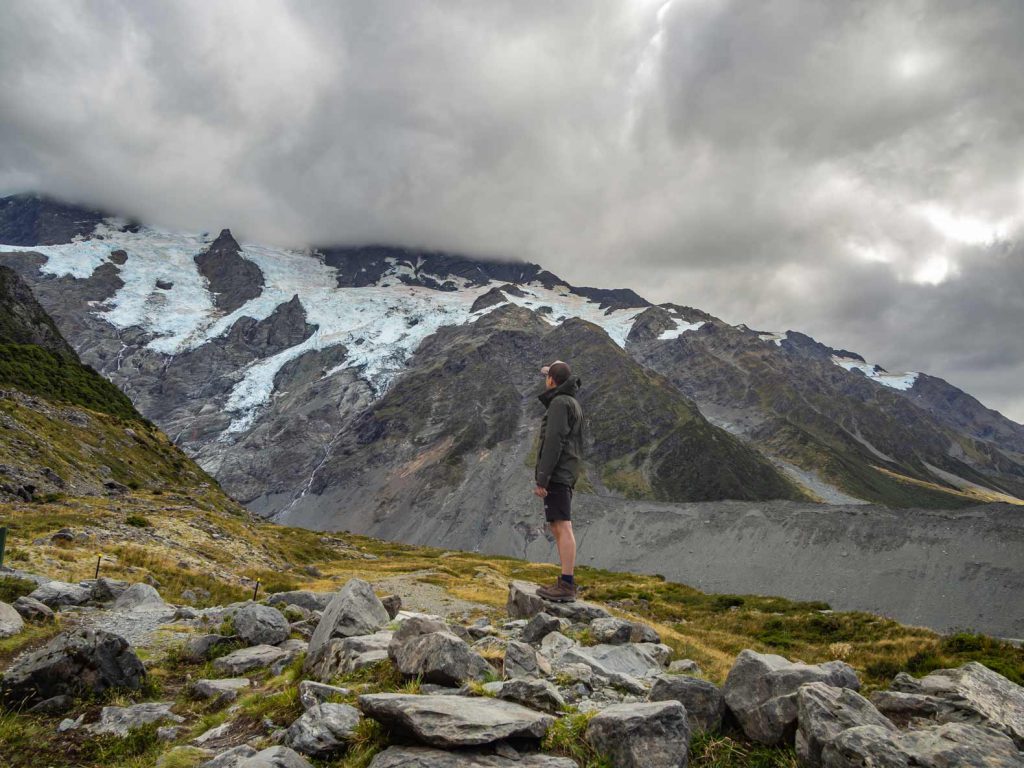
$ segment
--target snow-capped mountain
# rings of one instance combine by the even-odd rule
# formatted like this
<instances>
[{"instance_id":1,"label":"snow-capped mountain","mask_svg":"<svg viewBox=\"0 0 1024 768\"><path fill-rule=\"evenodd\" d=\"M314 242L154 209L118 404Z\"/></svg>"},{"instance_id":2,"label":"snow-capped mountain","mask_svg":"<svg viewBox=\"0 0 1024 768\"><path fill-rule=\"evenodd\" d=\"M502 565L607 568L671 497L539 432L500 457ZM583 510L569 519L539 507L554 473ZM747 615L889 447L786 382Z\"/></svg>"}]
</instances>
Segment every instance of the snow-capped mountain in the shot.
<instances>
[{"instance_id":1,"label":"snow-capped mountain","mask_svg":"<svg viewBox=\"0 0 1024 768\"><path fill-rule=\"evenodd\" d=\"M530 499L509 491L529 483L541 362L558 357L572 360L582 378L591 454L585 488L600 497L675 502L723 499L784 499L911 506L954 506L1024 497L1024 429L944 381L921 372L891 373L847 350L832 349L794 330L772 332L727 324L699 309L671 304L653 305L628 289L576 288L536 265L378 246L291 250L238 241L229 233L174 233L28 195L0 200L0 262L18 270L83 359L124 389L138 407L237 497L262 514L309 525L388 533L433 521L439 531L467 512L483 526L496 509L519 515Z\"/></svg>"}]
</instances>

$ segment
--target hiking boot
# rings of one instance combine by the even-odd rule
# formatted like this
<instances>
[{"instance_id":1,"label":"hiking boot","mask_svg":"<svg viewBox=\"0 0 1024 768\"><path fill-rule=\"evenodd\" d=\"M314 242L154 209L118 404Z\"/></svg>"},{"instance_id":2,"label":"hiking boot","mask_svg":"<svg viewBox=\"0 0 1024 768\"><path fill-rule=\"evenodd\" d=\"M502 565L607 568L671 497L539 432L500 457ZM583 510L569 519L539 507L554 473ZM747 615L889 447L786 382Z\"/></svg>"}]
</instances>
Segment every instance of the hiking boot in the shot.
<instances>
[{"instance_id":1,"label":"hiking boot","mask_svg":"<svg viewBox=\"0 0 1024 768\"><path fill-rule=\"evenodd\" d=\"M555 602L572 602L576 600L577 589L575 584L570 584L559 578L553 586L545 586L537 588L537 595L545 599Z\"/></svg>"}]
</instances>

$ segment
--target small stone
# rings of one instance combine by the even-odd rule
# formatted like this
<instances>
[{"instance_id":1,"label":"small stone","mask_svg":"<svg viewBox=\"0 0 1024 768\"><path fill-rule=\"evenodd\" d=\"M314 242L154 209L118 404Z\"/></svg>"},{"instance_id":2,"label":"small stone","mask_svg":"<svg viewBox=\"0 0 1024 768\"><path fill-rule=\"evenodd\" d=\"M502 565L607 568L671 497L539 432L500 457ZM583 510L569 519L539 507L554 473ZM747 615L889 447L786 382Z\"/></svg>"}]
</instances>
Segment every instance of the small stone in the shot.
<instances>
[{"instance_id":1,"label":"small stone","mask_svg":"<svg viewBox=\"0 0 1024 768\"><path fill-rule=\"evenodd\" d=\"M48 606L36 599L29 596L21 596L16 599L11 606L27 621L40 623L54 620L54 613Z\"/></svg>"},{"instance_id":2,"label":"small stone","mask_svg":"<svg viewBox=\"0 0 1024 768\"><path fill-rule=\"evenodd\" d=\"M347 689L310 680L304 680L299 683L299 699L305 709L309 709L318 704L326 702L332 698L338 698L348 696L351 692Z\"/></svg>"},{"instance_id":3,"label":"small stone","mask_svg":"<svg viewBox=\"0 0 1024 768\"><path fill-rule=\"evenodd\" d=\"M239 693L251 687L251 681L247 678L237 678L202 679L194 682L191 687L192 695L196 698L209 700L219 704L229 703L235 700Z\"/></svg>"},{"instance_id":4,"label":"small stone","mask_svg":"<svg viewBox=\"0 0 1024 768\"><path fill-rule=\"evenodd\" d=\"M5 602L0 601L0 638L8 638L20 633L24 628L24 620L20 613L11 605Z\"/></svg>"},{"instance_id":5,"label":"small stone","mask_svg":"<svg viewBox=\"0 0 1024 768\"><path fill-rule=\"evenodd\" d=\"M523 642L534 644L539 643L546 635L561 630L561 623L559 619L545 612L541 612L530 618L522 631L521 638Z\"/></svg>"},{"instance_id":6,"label":"small stone","mask_svg":"<svg viewBox=\"0 0 1024 768\"><path fill-rule=\"evenodd\" d=\"M562 710L567 703L554 685L546 680L535 679L531 680L523 679L505 681L497 693L498 698L515 702L532 709L547 712L554 714Z\"/></svg>"},{"instance_id":7,"label":"small stone","mask_svg":"<svg viewBox=\"0 0 1024 768\"><path fill-rule=\"evenodd\" d=\"M314 757L325 757L343 748L352 737L360 718L359 712L352 706L336 703L319 703L308 709L290 725L284 737L285 744L299 752Z\"/></svg>"},{"instance_id":8,"label":"small stone","mask_svg":"<svg viewBox=\"0 0 1024 768\"><path fill-rule=\"evenodd\" d=\"M98 722L89 726L87 730L95 734L111 734L122 737L126 736L130 730L148 724L169 721L176 723L184 722L184 718L171 712L172 702L148 702L123 707L111 706L103 707Z\"/></svg>"},{"instance_id":9,"label":"small stone","mask_svg":"<svg viewBox=\"0 0 1024 768\"><path fill-rule=\"evenodd\" d=\"M281 648L268 645L257 645L234 651L213 661L213 668L218 672L226 675L237 676L254 669L266 667L271 667L276 663L288 658L289 652Z\"/></svg>"}]
</instances>

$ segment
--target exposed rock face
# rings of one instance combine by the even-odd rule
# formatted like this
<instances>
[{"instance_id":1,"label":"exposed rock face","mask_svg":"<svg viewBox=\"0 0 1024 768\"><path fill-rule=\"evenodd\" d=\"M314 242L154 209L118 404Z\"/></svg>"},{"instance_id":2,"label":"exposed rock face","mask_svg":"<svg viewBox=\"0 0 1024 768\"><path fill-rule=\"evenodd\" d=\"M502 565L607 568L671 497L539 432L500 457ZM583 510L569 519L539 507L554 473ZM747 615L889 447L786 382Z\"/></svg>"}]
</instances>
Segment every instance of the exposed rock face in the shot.
<instances>
[{"instance_id":1,"label":"exposed rock face","mask_svg":"<svg viewBox=\"0 0 1024 768\"><path fill-rule=\"evenodd\" d=\"M1024 689L978 662L969 662L958 668L937 670L918 680L904 673L899 674L890 686L895 691L938 699L942 706L936 714L940 721L967 721L988 725L1004 733L1014 741L1018 748L1024 750Z\"/></svg>"},{"instance_id":2,"label":"exposed rock face","mask_svg":"<svg viewBox=\"0 0 1024 768\"><path fill-rule=\"evenodd\" d=\"M626 645L601 645L569 648L561 657L559 663L581 663L591 667L597 674L606 676L624 675L636 678L648 677L661 673L667 663L667 655L661 646L650 644L628 644Z\"/></svg>"},{"instance_id":3,"label":"exposed rock face","mask_svg":"<svg viewBox=\"0 0 1024 768\"><path fill-rule=\"evenodd\" d=\"M585 731L585 740L600 753L609 756L615 768L685 768L688 764L690 733L685 710L678 701L635 704L620 704L607 707L590 720Z\"/></svg>"},{"instance_id":4,"label":"exposed rock face","mask_svg":"<svg viewBox=\"0 0 1024 768\"><path fill-rule=\"evenodd\" d=\"M318 663L329 641L334 638L348 637L372 634L389 622L390 618L382 603L376 596L368 583L359 579L351 579L344 586L330 601L310 641L306 665L306 669L311 669Z\"/></svg>"},{"instance_id":5,"label":"exposed rock face","mask_svg":"<svg viewBox=\"0 0 1024 768\"><path fill-rule=\"evenodd\" d=\"M250 300L260 295L264 282L263 274L257 265L241 256L241 248L228 229L224 229L205 252L196 256L195 260L200 272L207 280L217 308L228 314L234 311Z\"/></svg>"},{"instance_id":6,"label":"exposed rock face","mask_svg":"<svg viewBox=\"0 0 1024 768\"><path fill-rule=\"evenodd\" d=\"M579 768L573 759L547 755L533 754L518 755L513 758L505 757L495 754L476 754L472 752L460 751L456 753L427 747L405 746L391 746L374 757L368 768Z\"/></svg>"},{"instance_id":7,"label":"exposed rock face","mask_svg":"<svg viewBox=\"0 0 1024 768\"><path fill-rule=\"evenodd\" d=\"M24 629L24 619L16 609L10 604L0 601L0 638L7 638L19 633Z\"/></svg>"},{"instance_id":8,"label":"exposed rock face","mask_svg":"<svg viewBox=\"0 0 1024 768\"><path fill-rule=\"evenodd\" d=\"M382 693L359 696L359 707L367 715L389 726L408 733L417 740L429 745L448 748L488 744L504 739L520 738L540 740L554 721L551 716L538 713L514 703L496 699L455 696L391 694Z\"/></svg>"},{"instance_id":9,"label":"exposed rock face","mask_svg":"<svg viewBox=\"0 0 1024 768\"><path fill-rule=\"evenodd\" d=\"M69 243L77 236L90 236L107 214L97 210L90 210L58 201L44 196L24 194L0 199L0 232L4 243L24 246Z\"/></svg>"},{"instance_id":10,"label":"exposed rock face","mask_svg":"<svg viewBox=\"0 0 1024 768\"><path fill-rule=\"evenodd\" d=\"M146 676L142 663L126 641L117 635L99 630L80 628L59 635L42 648L14 662L0 681L0 699L9 706L17 707L31 705L58 695L80 696L101 693L109 689L121 688L129 690L139 690Z\"/></svg>"},{"instance_id":11,"label":"exposed rock face","mask_svg":"<svg viewBox=\"0 0 1024 768\"><path fill-rule=\"evenodd\" d=\"M717 730L721 725L725 710L725 702L721 690L711 682L697 678L680 675L662 675L655 680L648 697L648 701L660 701L675 700L681 702L685 709L691 732L708 731Z\"/></svg>"},{"instance_id":12,"label":"exposed rock face","mask_svg":"<svg viewBox=\"0 0 1024 768\"><path fill-rule=\"evenodd\" d=\"M948 723L927 728L904 731L896 731L873 725L858 726L844 731L822 749L822 765L826 768L863 768L868 765L883 768L943 768L955 766L983 766L987 768L1020 768L1022 760L1012 740L998 731L962 723Z\"/></svg>"},{"instance_id":13,"label":"exposed rock face","mask_svg":"<svg viewBox=\"0 0 1024 768\"><path fill-rule=\"evenodd\" d=\"M837 688L821 683L810 683L800 687L797 694L798 712L798 728L795 739L796 751L802 765L813 767L822 765L822 752L825 746L834 742L840 734L849 729L860 726L873 726L892 732L896 730L895 726L868 701L857 693L848 689Z\"/></svg>"},{"instance_id":14,"label":"exposed rock face","mask_svg":"<svg viewBox=\"0 0 1024 768\"><path fill-rule=\"evenodd\" d=\"M237 611L233 618L235 632L249 645L276 645L289 638L290 630L288 622L279 610L275 608L258 604L250 604Z\"/></svg>"},{"instance_id":15,"label":"exposed rock face","mask_svg":"<svg viewBox=\"0 0 1024 768\"><path fill-rule=\"evenodd\" d=\"M598 618L612 618L607 610L597 605L578 600L571 603L559 603L546 600L535 593L540 585L522 581L512 581L509 588L509 594L506 608L511 619L528 619L542 612L557 617L561 617L578 622L587 623Z\"/></svg>"},{"instance_id":16,"label":"exposed rock face","mask_svg":"<svg viewBox=\"0 0 1024 768\"><path fill-rule=\"evenodd\" d=\"M324 757L340 750L346 745L353 735L360 718L359 712L348 704L322 703L309 708L289 726L285 736L286 745L304 754L315 757Z\"/></svg>"},{"instance_id":17,"label":"exposed rock face","mask_svg":"<svg viewBox=\"0 0 1024 768\"><path fill-rule=\"evenodd\" d=\"M770 745L791 742L795 734L797 715L797 690L805 683L822 682L835 687L859 690L860 685L855 673L849 665L836 661L818 665L809 665L791 662L780 656L744 650L738 657L726 680L723 691L726 704L736 717L748 737L758 742Z\"/></svg>"}]
</instances>

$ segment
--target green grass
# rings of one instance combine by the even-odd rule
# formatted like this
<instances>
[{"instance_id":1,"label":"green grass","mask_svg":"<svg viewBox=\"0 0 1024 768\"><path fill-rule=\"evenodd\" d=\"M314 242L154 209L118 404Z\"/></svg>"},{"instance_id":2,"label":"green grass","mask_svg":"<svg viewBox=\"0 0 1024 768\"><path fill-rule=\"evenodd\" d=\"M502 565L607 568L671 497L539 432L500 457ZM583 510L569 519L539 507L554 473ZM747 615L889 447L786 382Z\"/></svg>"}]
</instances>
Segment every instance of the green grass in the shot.
<instances>
[{"instance_id":1,"label":"green grass","mask_svg":"<svg viewBox=\"0 0 1024 768\"><path fill-rule=\"evenodd\" d=\"M609 759L599 754L586 742L584 735L589 721L598 713L590 712L588 713L571 713L557 719L548 731L542 742L543 751L574 759L581 768L612 768Z\"/></svg>"},{"instance_id":2,"label":"green grass","mask_svg":"<svg viewBox=\"0 0 1024 768\"><path fill-rule=\"evenodd\" d=\"M135 514L131 514L126 517L125 521L127 525L140 528L147 528L152 526L152 523L144 516Z\"/></svg>"},{"instance_id":3,"label":"green grass","mask_svg":"<svg viewBox=\"0 0 1024 768\"><path fill-rule=\"evenodd\" d=\"M125 394L90 367L82 364L75 359L52 352L36 345L0 343L0 386L12 387L27 393L84 407L132 421L144 421Z\"/></svg>"},{"instance_id":4,"label":"green grass","mask_svg":"<svg viewBox=\"0 0 1024 768\"><path fill-rule=\"evenodd\" d=\"M0 602L12 603L19 597L28 595L35 590L37 585L33 581L16 577L8 576L0 577Z\"/></svg>"},{"instance_id":5,"label":"green grass","mask_svg":"<svg viewBox=\"0 0 1024 768\"><path fill-rule=\"evenodd\" d=\"M768 747L751 745L728 735L704 732L695 733L691 741L689 767L694 768L797 768L798 764L794 750L788 747Z\"/></svg>"}]
</instances>

